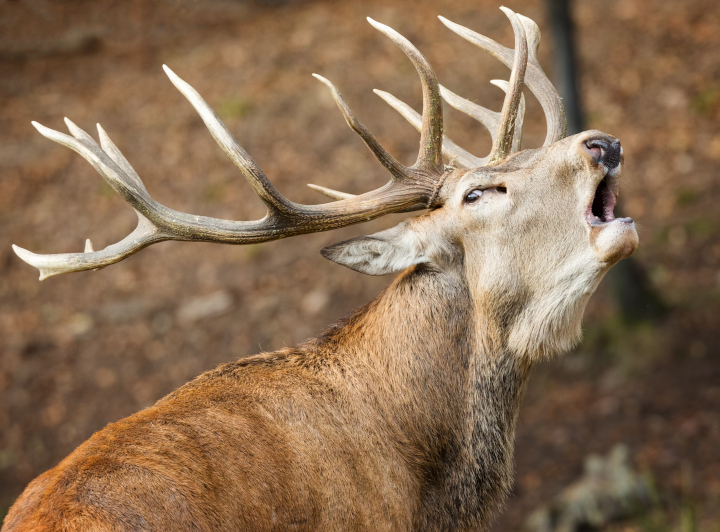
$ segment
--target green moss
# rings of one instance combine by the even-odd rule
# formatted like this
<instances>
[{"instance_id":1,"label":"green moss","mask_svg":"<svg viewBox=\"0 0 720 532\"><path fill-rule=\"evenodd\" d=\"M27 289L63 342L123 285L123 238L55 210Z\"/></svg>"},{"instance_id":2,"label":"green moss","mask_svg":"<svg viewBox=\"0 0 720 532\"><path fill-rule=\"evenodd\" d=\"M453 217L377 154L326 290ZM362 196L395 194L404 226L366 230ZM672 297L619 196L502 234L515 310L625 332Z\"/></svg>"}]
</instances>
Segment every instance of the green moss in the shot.
<instances>
[{"instance_id":1,"label":"green moss","mask_svg":"<svg viewBox=\"0 0 720 532\"><path fill-rule=\"evenodd\" d=\"M715 224L712 219L704 215L699 215L685 224L685 228L691 237L704 238L711 236L716 233L717 230Z\"/></svg>"},{"instance_id":2,"label":"green moss","mask_svg":"<svg viewBox=\"0 0 720 532\"><path fill-rule=\"evenodd\" d=\"M227 98L220 103L217 107L218 115L223 119L243 118L251 110L252 106L245 100L238 98Z\"/></svg>"},{"instance_id":3,"label":"green moss","mask_svg":"<svg viewBox=\"0 0 720 532\"><path fill-rule=\"evenodd\" d=\"M244 246L245 254L245 258L248 260L252 260L260 256L264 251L264 247L260 244L253 244Z\"/></svg>"},{"instance_id":4,"label":"green moss","mask_svg":"<svg viewBox=\"0 0 720 532\"><path fill-rule=\"evenodd\" d=\"M701 195L696 191L692 189L687 188L683 188L678 192L677 197L677 204L680 206L689 206L695 204Z\"/></svg>"},{"instance_id":5,"label":"green moss","mask_svg":"<svg viewBox=\"0 0 720 532\"><path fill-rule=\"evenodd\" d=\"M107 197L115 196L115 192L104 180L100 180L98 184L98 193L100 196Z\"/></svg>"},{"instance_id":6,"label":"green moss","mask_svg":"<svg viewBox=\"0 0 720 532\"><path fill-rule=\"evenodd\" d=\"M654 240L656 244L662 245L666 244L669 240L669 227L664 227L659 230L655 233Z\"/></svg>"},{"instance_id":7,"label":"green moss","mask_svg":"<svg viewBox=\"0 0 720 532\"><path fill-rule=\"evenodd\" d=\"M204 198L209 201L219 201L225 196L226 192L226 184L221 182L216 182L214 183L208 183L204 188L202 193Z\"/></svg>"},{"instance_id":8,"label":"green moss","mask_svg":"<svg viewBox=\"0 0 720 532\"><path fill-rule=\"evenodd\" d=\"M705 88L694 97L691 103L692 109L699 114L712 114L720 105L720 84L714 83Z\"/></svg>"}]
</instances>

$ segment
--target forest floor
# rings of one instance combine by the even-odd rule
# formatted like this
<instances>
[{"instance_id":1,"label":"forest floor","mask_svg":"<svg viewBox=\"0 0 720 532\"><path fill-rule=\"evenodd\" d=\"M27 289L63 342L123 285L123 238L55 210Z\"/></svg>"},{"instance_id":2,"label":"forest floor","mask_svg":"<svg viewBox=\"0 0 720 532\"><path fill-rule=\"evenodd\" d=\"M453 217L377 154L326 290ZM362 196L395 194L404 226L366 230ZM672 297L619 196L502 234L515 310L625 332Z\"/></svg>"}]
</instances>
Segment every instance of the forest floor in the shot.
<instances>
[{"instance_id":1,"label":"forest floor","mask_svg":"<svg viewBox=\"0 0 720 532\"><path fill-rule=\"evenodd\" d=\"M80 251L89 237L99 249L122 238L134 228L134 214L81 157L41 137L30 125L31 119L61 131L65 115L90 133L100 121L161 203L181 211L232 219L254 219L264 214L260 203L160 68L164 62L199 91L285 195L303 204L323 201L304 185L310 182L356 193L379 186L388 177L342 120L325 88L309 75L314 71L334 81L363 122L402 163L414 160L418 134L370 91L380 87L419 109L421 91L409 61L363 20L367 15L396 28L427 55L445 86L492 109L500 109L503 95L487 81L507 77L507 68L448 31L436 18L439 14L512 46L511 28L493 0L295 1L278 5L216 0L157 2L26 0L0 3L0 406L0 516L33 477L50 468L95 431L150 404L188 380L222 362L300 342L374 297L392 279L366 277L326 261L317 251L326 244L389 227L402 218L397 215L347 229L247 247L162 243L105 270L37 281L37 272L15 257L11 243L42 253ZM612 295L603 282L585 314L586 341L572 353L535 368L518 423L515 490L493 528L496 532L516 530L530 512L580 476L587 455L608 453L616 443L627 443L637 468L652 478L660 500L651 517L618 525L625 530L690 530L687 515L699 530L717 531L720 524L720 15L715 0L609 0L602 3L578 0L575 7L582 92L589 125L621 138L626 160L621 209L639 222L641 245L635 257L668 310L657 322L632 324L620 319ZM468 118L448 108L446 130L455 141L481 155L489 150L490 135ZM545 33L540 60L550 71L552 46L540 2L518 0L509 7L538 21ZM539 147L546 132L540 106L528 95L525 146Z\"/></svg>"}]
</instances>

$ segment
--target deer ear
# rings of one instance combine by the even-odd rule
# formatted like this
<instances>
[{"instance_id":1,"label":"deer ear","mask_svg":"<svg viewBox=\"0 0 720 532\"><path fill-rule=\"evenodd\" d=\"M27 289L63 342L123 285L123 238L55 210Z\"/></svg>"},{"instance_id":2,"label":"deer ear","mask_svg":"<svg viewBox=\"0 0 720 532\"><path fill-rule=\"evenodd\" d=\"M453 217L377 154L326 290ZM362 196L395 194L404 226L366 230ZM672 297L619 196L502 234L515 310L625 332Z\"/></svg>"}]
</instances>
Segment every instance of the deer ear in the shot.
<instances>
[{"instance_id":1,"label":"deer ear","mask_svg":"<svg viewBox=\"0 0 720 532\"><path fill-rule=\"evenodd\" d=\"M394 273L404 270L413 265L430 262L424 251L420 238L406 221L393 228L367 236L358 237L323 248L320 252L325 258L359 272L371 275L382 275Z\"/></svg>"}]
</instances>

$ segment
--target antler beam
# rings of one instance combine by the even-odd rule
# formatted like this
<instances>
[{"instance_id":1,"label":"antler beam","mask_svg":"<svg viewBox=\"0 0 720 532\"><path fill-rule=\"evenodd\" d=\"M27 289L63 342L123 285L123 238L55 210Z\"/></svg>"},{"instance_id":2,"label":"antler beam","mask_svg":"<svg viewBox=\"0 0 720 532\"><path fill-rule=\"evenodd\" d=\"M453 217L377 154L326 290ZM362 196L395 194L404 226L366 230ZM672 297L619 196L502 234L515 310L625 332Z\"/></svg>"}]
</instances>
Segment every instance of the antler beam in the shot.
<instances>
[{"instance_id":1,"label":"antler beam","mask_svg":"<svg viewBox=\"0 0 720 532\"><path fill-rule=\"evenodd\" d=\"M410 58L420 75L424 98L421 143L417 162L411 167L403 166L388 154L357 119L332 84L321 76L315 76L327 85L350 126L358 133L381 163L392 173L392 179L383 187L358 196L335 194L339 201L320 205L301 205L288 200L272 184L258 165L240 145L199 93L165 66L165 71L172 82L194 107L217 143L244 175L257 195L265 204L268 210L264 218L253 221L233 221L187 214L165 207L152 198L136 172L98 124L100 145L88 134L66 119L72 137L32 122L42 135L79 153L98 171L113 189L135 209L139 222L135 230L123 240L96 252L87 242L84 253L42 255L33 253L18 246L12 246L19 258L39 269L41 280L58 274L102 268L120 261L152 244L166 240L197 241L233 244L258 243L296 235L329 230L371 220L389 213L427 208L429 203L436 195L436 189L444 170L442 162L442 106L439 95L439 85L431 67L423 55L402 36L390 28L369 19L371 24L394 41Z\"/></svg>"},{"instance_id":2,"label":"antler beam","mask_svg":"<svg viewBox=\"0 0 720 532\"><path fill-rule=\"evenodd\" d=\"M389 27L368 18L369 23L393 41L411 60L420 78L423 96L422 115L388 93L375 91L415 126L421 134L418 158L412 166L406 167L389 155L353 113L337 89L323 76L314 75L329 88L348 125L360 136L374 155L391 173L392 179L381 188L356 196L314 185L310 187L338 201L320 205L301 205L288 200L272 184L257 164L242 147L199 93L165 66L165 71L172 82L194 107L217 143L244 175L255 192L267 207L266 217L252 221L233 221L193 215L169 209L152 198L137 173L98 124L100 144L66 118L70 136L32 122L42 135L77 152L91 164L114 190L133 207L139 217L136 229L124 239L97 252L88 239L83 253L39 255L13 245L18 256L40 270L40 279L63 273L101 268L120 261L150 245L164 240L197 241L233 244L258 243L306 233L325 231L367 221L394 212L405 212L433 207L446 170L442 161L443 154L456 166L468 168L498 163L520 148L525 103L522 94L524 80L541 103L548 120L547 145L565 136L565 119L561 100L536 59L540 33L534 21L501 7L510 20L515 34L515 51L441 17L441 21L455 32L486 50L512 68L510 81L492 81L506 92L502 112L495 113L469 102L440 86L428 61L407 39ZM489 156L481 159L461 148L443 134L442 98L454 107L478 119L492 132L493 147Z\"/></svg>"}]
</instances>

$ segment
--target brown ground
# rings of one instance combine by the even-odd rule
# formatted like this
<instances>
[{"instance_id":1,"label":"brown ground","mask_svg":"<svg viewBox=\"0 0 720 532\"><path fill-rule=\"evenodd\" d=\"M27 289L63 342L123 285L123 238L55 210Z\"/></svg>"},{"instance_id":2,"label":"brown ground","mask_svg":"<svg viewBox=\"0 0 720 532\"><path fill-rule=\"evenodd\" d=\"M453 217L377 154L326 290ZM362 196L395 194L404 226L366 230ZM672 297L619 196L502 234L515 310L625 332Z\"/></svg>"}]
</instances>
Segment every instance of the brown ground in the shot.
<instances>
[{"instance_id":1,"label":"brown ground","mask_svg":"<svg viewBox=\"0 0 720 532\"><path fill-rule=\"evenodd\" d=\"M80 251L87 236L100 248L121 238L134 227L134 214L79 156L42 138L30 125L31 119L60 130L65 115L93 134L93 124L99 120L138 171L155 199L181 211L246 220L262 215L262 207L159 67L165 62L205 97L285 195L304 203L320 201L305 185L308 181L357 193L383 183L388 177L344 123L323 86L309 76L316 71L336 83L362 120L403 163L413 161L418 135L370 91L377 86L420 108L419 84L407 59L363 20L367 15L397 28L426 53L445 85L492 108L501 107L501 93L486 81L508 77L505 67L449 32L435 18L438 13L511 45L511 28L493 0L449 1L291 2L281 7L226 1L192 2L5 0L0 7L0 337L0 515L32 478L55 464L94 431L149 404L201 372L227 360L299 342L377 294L391 279L366 277L327 262L317 252L322 245L396 224L397 216L345 230L244 248L167 242L100 272L61 276L38 284L36 272L13 255L11 242L38 252ZM627 163L623 210L640 222L642 246L636 257L671 310L657 326L628 327L618 320L610 296L602 287L588 310L586 343L575 353L540 367L533 378L518 427L516 491L494 530L514 530L528 512L578 476L588 452L606 453L617 442L628 442L639 466L653 477L663 501L664 528L675 527L680 509L695 505L701 529L714 530L720 520L720 319L720 180L720 13L715 0L611 0L601 3L579 0L576 6L584 102L591 125L621 138ZM447 132L458 142L482 154L489 149L489 135L467 118L447 109ZM530 101L525 146L538 146L545 137L541 111ZM545 25L541 3L517 0L509 6ZM198 298L208 298L218 312L198 319ZM550 43L547 36L540 57L549 70Z\"/></svg>"}]
</instances>

